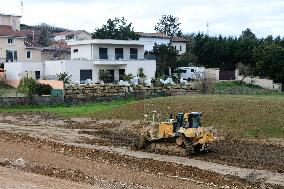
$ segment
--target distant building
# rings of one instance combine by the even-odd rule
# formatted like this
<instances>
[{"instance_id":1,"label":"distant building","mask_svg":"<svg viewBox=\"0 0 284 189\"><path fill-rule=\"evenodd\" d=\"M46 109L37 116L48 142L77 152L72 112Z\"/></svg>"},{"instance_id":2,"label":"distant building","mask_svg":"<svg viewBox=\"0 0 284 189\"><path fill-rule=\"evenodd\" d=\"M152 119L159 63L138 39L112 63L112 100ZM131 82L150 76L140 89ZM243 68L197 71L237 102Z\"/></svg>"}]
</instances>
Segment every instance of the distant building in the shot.
<instances>
[{"instance_id":1,"label":"distant building","mask_svg":"<svg viewBox=\"0 0 284 189\"><path fill-rule=\"evenodd\" d=\"M16 31L20 31L20 20L21 16L13 15L5 14L1 14L0 12L0 25L11 26L12 28L12 30Z\"/></svg>"},{"instance_id":2,"label":"distant building","mask_svg":"<svg viewBox=\"0 0 284 189\"><path fill-rule=\"evenodd\" d=\"M54 42L53 45L52 45L48 47L43 47L42 54L42 59L43 61L54 60L71 60L71 50L70 46L68 46L66 42Z\"/></svg>"},{"instance_id":3,"label":"distant building","mask_svg":"<svg viewBox=\"0 0 284 189\"><path fill-rule=\"evenodd\" d=\"M74 83L99 82L99 70L107 70L111 76L111 81L117 82L126 74L133 74L134 76L138 74L138 69L142 67L146 76L150 79L155 77L156 67L156 60L144 60L144 44L137 40L120 40L98 39L93 40L72 41L67 44L71 47L71 60L44 61L42 62L28 62L5 63L6 75L7 80L19 80L26 75L34 75L36 79L44 78L51 79L55 79L59 73L67 72L71 77L71 81Z\"/></svg>"},{"instance_id":4,"label":"distant building","mask_svg":"<svg viewBox=\"0 0 284 189\"><path fill-rule=\"evenodd\" d=\"M25 35L23 32L14 30L13 31L12 26L6 26L0 25L0 63L7 62L12 62L21 61L25 62L29 61L30 62L37 61L41 61L41 47L27 40Z\"/></svg>"},{"instance_id":5,"label":"distant building","mask_svg":"<svg viewBox=\"0 0 284 189\"><path fill-rule=\"evenodd\" d=\"M2 14L0 14L0 63L9 62L18 62L16 61L28 62L41 61L41 47L38 45L27 39L26 34L21 31L20 30L20 20L21 16Z\"/></svg>"},{"instance_id":6,"label":"distant building","mask_svg":"<svg viewBox=\"0 0 284 189\"><path fill-rule=\"evenodd\" d=\"M87 40L92 39L91 34L83 30L79 30L75 31L69 31L57 33L53 34L55 42L56 41L70 41L83 40Z\"/></svg>"},{"instance_id":7,"label":"distant building","mask_svg":"<svg viewBox=\"0 0 284 189\"><path fill-rule=\"evenodd\" d=\"M139 32L138 34L140 35L139 40L139 41L143 42L145 47L145 51L152 51L155 44L155 43L158 45L164 44L168 44L170 43L178 50L180 55L186 52L186 45L188 41L188 40L179 37L173 36L175 37L171 37L162 33L149 33Z\"/></svg>"}]
</instances>

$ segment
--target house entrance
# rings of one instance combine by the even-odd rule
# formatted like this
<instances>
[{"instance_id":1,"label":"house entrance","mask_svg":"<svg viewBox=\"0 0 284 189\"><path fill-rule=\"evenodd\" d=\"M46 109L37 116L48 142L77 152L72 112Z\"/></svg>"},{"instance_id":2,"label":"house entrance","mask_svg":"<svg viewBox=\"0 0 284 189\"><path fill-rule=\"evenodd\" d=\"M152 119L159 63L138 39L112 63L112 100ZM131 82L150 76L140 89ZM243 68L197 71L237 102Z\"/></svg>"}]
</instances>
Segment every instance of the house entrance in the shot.
<instances>
[{"instance_id":1,"label":"house entrance","mask_svg":"<svg viewBox=\"0 0 284 189\"><path fill-rule=\"evenodd\" d=\"M110 76L109 79L108 83L109 82L110 83L114 81L114 70L107 70Z\"/></svg>"},{"instance_id":2,"label":"house entrance","mask_svg":"<svg viewBox=\"0 0 284 189\"><path fill-rule=\"evenodd\" d=\"M123 76L125 75L125 69L119 69L119 80L123 80Z\"/></svg>"}]
</instances>

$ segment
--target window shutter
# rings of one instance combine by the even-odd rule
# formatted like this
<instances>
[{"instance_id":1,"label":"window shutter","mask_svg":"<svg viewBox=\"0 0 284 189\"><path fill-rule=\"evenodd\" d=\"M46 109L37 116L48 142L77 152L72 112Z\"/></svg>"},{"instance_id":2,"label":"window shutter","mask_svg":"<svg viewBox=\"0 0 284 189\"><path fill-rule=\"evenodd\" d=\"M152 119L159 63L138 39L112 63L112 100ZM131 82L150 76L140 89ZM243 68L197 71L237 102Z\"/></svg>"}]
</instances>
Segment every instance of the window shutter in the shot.
<instances>
[{"instance_id":1,"label":"window shutter","mask_svg":"<svg viewBox=\"0 0 284 189\"><path fill-rule=\"evenodd\" d=\"M14 51L14 61L17 61L17 51Z\"/></svg>"}]
</instances>

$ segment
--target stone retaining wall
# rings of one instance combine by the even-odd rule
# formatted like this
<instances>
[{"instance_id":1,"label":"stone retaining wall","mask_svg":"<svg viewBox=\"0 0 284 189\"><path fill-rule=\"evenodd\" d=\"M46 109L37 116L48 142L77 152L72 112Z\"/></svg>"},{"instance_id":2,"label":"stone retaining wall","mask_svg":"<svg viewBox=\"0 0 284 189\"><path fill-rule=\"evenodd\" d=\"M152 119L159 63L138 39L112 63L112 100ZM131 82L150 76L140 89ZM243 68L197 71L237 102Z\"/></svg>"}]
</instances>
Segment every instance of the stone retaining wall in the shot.
<instances>
[{"instance_id":1,"label":"stone retaining wall","mask_svg":"<svg viewBox=\"0 0 284 189\"><path fill-rule=\"evenodd\" d=\"M58 104L62 104L64 103L64 99L61 95L61 97L43 96L36 96L31 98L27 97L0 97L0 106L5 106L22 105L47 105Z\"/></svg>"},{"instance_id":2,"label":"stone retaining wall","mask_svg":"<svg viewBox=\"0 0 284 189\"><path fill-rule=\"evenodd\" d=\"M156 87L150 86L152 87L142 86L135 86L131 87L127 86L111 85L66 85L65 88L65 99L75 99L97 97L117 97L122 96L120 97L132 95L135 96L140 96L142 95L149 96L157 94L164 94L169 96L172 95L180 95L189 94L197 91L191 89L191 86L187 85L178 85L170 86Z\"/></svg>"}]
</instances>

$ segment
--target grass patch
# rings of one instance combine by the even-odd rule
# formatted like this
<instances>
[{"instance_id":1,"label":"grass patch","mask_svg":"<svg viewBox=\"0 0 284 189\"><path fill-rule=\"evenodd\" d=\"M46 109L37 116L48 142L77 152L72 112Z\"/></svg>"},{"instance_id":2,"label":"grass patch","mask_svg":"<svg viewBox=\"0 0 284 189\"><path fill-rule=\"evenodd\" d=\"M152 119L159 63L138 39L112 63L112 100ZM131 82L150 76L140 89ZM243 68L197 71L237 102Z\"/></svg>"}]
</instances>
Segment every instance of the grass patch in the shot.
<instances>
[{"instance_id":1,"label":"grass patch","mask_svg":"<svg viewBox=\"0 0 284 189\"><path fill-rule=\"evenodd\" d=\"M137 101L131 99L127 100L120 100L109 102L102 102L79 105L75 105L68 107L66 105L48 106L23 106L0 108L0 112L51 112L60 116L71 117L92 117L96 119L114 119L137 120L143 120L145 114L155 110L162 114L160 116L168 117L170 112L176 113L181 112L198 111L203 113L202 124L206 127L212 126L217 129L223 134L228 136L237 137L280 138L284 139L284 95L223 95L205 94L207 95L197 94L198 95L175 96L155 98Z\"/></svg>"},{"instance_id":2,"label":"grass patch","mask_svg":"<svg viewBox=\"0 0 284 189\"><path fill-rule=\"evenodd\" d=\"M256 85L243 83L242 83L238 81L219 81L221 82L217 82L214 86L214 88L218 90L222 90L236 88L247 88L260 89L262 88Z\"/></svg>"},{"instance_id":3,"label":"grass patch","mask_svg":"<svg viewBox=\"0 0 284 189\"><path fill-rule=\"evenodd\" d=\"M120 100L108 102L101 102L85 104L68 106L63 104L61 105L39 106L31 105L19 106L15 106L2 108L1 107L0 112L49 112L54 113L60 116L67 117L75 117L88 116L98 111L103 111L107 112L114 108L117 108L123 105L133 102L134 101L130 99L128 100Z\"/></svg>"},{"instance_id":4,"label":"grass patch","mask_svg":"<svg viewBox=\"0 0 284 189\"><path fill-rule=\"evenodd\" d=\"M202 124L207 127L213 126L219 130L224 134L227 134L234 137L236 136L241 137L261 137L268 138L266 137L284 138L284 95L272 95L270 96L258 95L189 95L187 96L176 96L156 98L135 102L111 109L110 111L99 111L91 115L96 118L107 119L116 119L141 120L143 119L143 115L155 110L161 113L161 115L168 115L171 111L175 113L190 111L198 111L203 113Z\"/></svg>"},{"instance_id":5,"label":"grass patch","mask_svg":"<svg viewBox=\"0 0 284 189\"><path fill-rule=\"evenodd\" d=\"M250 84L242 83L238 81L221 81L216 83L215 82L213 89L214 93L218 94L239 94L237 95L244 94L265 95L283 95L283 93L266 89L260 87L256 85Z\"/></svg>"},{"instance_id":6,"label":"grass patch","mask_svg":"<svg viewBox=\"0 0 284 189\"><path fill-rule=\"evenodd\" d=\"M17 93L17 89L12 87L11 86L4 83L5 82L0 82L0 97L17 97L15 96L22 97L26 95L19 93Z\"/></svg>"}]
</instances>

